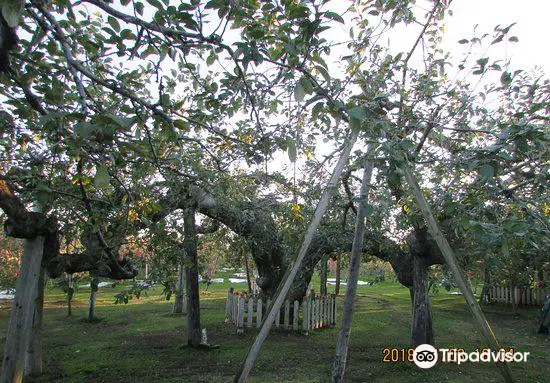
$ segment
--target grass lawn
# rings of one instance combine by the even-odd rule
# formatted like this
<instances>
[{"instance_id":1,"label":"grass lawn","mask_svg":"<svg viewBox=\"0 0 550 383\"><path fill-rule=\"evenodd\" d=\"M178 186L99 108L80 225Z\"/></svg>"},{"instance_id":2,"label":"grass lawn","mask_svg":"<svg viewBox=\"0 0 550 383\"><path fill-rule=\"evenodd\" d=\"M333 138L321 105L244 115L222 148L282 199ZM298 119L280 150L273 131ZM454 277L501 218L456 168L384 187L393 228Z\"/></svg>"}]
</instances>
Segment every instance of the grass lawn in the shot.
<instances>
[{"instance_id":1,"label":"grass lawn","mask_svg":"<svg viewBox=\"0 0 550 383\"><path fill-rule=\"evenodd\" d=\"M48 290L45 304L44 345L45 375L28 381L41 383L52 382L231 382L258 330L249 330L243 335L237 335L234 327L223 323L227 284L212 284L208 291L201 291L201 311L203 327L207 328L210 342L219 345L219 349L207 351L186 348L185 317L170 315L171 303L162 299L159 289L153 289L145 296L126 305L114 305L114 295L121 287L100 289L96 314L102 320L98 323L88 323L82 320L85 315L88 291L82 289L75 295L73 318L67 318L64 294L58 290ZM428 370L422 370L409 362L382 363L383 349L387 347L404 348L408 347L411 306L408 290L396 284L383 284L359 287L346 375L347 382L502 382L496 366L482 363L439 364ZM332 329L317 330L308 336L273 330L263 347L251 376L250 382L328 382L338 330L338 326ZM528 363L512 363L511 368L518 382L550 382L550 336L534 334L533 325L537 309L521 309L518 316L513 316L509 307L494 305L483 308L502 346L530 353ZM450 295L444 290L432 297L437 347L462 347L467 351L483 347L484 343L461 296ZM3 301L0 305L0 344L2 353L11 304ZM338 300L338 325L343 301L342 295ZM244 284L235 287L246 289Z\"/></svg>"}]
</instances>

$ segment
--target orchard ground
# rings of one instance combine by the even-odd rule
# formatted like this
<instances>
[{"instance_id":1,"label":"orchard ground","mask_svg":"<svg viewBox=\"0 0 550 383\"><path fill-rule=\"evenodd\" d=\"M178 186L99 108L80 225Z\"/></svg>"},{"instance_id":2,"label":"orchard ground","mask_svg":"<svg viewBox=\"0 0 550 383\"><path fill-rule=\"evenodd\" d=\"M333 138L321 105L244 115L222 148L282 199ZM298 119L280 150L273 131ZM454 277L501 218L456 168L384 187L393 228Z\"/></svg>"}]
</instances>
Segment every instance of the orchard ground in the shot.
<instances>
[{"instance_id":1,"label":"orchard ground","mask_svg":"<svg viewBox=\"0 0 550 383\"><path fill-rule=\"evenodd\" d=\"M234 326L224 323L226 290L230 286L226 284L213 284L207 289L201 284L201 304L202 326L207 328L210 342L220 347L213 350L196 350L185 347L185 317L170 315L171 303L163 299L159 286L149 290L146 295L125 305L114 305L114 295L125 287L101 288L95 313L101 319L97 324L84 321L89 290L78 290L73 303L73 318L67 318L65 295L58 289L48 289L45 304L44 352L45 374L28 382L90 382L231 382L258 330L249 330L243 335L237 335ZM408 289L394 283L380 283L373 286L359 286L346 378L350 382L502 382L496 366L482 363L439 364L428 370L422 370L408 362L383 363L383 348L408 348L410 334L411 307ZM332 329L317 330L308 336L273 330L265 343L252 373L251 382L328 382L338 331L338 326ZM483 308L498 338L504 347L530 353L528 363L512 363L511 368L518 382L550 382L550 336L534 334L533 323L538 311L534 308L520 308L518 315L513 314L510 307L495 304ZM446 348L461 347L468 351L483 347L484 343L461 296L442 290L432 296L437 347ZM1 353L5 339L11 302L1 300L0 315ZM338 325L340 319L343 298L342 293L338 300ZM241 284L232 287L245 290L246 284Z\"/></svg>"}]
</instances>

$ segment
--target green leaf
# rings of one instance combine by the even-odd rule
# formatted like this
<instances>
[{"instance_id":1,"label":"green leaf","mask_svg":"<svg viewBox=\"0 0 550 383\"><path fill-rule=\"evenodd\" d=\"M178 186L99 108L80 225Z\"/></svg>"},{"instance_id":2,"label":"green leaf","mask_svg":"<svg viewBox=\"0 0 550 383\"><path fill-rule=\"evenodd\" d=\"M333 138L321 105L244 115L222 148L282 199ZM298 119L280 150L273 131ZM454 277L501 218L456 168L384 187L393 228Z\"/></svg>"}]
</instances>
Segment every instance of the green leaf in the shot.
<instances>
[{"instance_id":1,"label":"green leaf","mask_svg":"<svg viewBox=\"0 0 550 383\"><path fill-rule=\"evenodd\" d=\"M140 15L143 16L144 8L144 6L142 2L136 2L135 5L136 12Z\"/></svg>"},{"instance_id":2,"label":"green leaf","mask_svg":"<svg viewBox=\"0 0 550 383\"><path fill-rule=\"evenodd\" d=\"M305 76L302 76L299 81L303 88L306 93L306 94L310 94L314 92L314 87L311 81Z\"/></svg>"},{"instance_id":3,"label":"green leaf","mask_svg":"<svg viewBox=\"0 0 550 383\"><path fill-rule=\"evenodd\" d=\"M163 10L164 8L161 2L157 0L146 0L149 4L155 7L160 10Z\"/></svg>"},{"instance_id":4,"label":"green leaf","mask_svg":"<svg viewBox=\"0 0 550 383\"><path fill-rule=\"evenodd\" d=\"M46 115L40 117L38 121L38 125L42 127L43 127L48 123L52 121L55 121L62 118L66 116L68 114L65 112L51 112Z\"/></svg>"},{"instance_id":5,"label":"green leaf","mask_svg":"<svg viewBox=\"0 0 550 383\"><path fill-rule=\"evenodd\" d=\"M502 34L500 35L491 42L491 46L492 45L496 44L502 41L503 40L503 36Z\"/></svg>"},{"instance_id":6,"label":"green leaf","mask_svg":"<svg viewBox=\"0 0 550 383\"><path fill-rule=\"evenodd\" d=\"M489 60L489 58L482 58L477 60L477 64L481 67L477 70L482 72L484 71L487 64Z\"/></svg>"},{"instance_id":7,"label":"green leaf","mask_svg":"<svg viewBox=\"0 0 550 383\"><path fill-rule=\"evenodd\" d=\"M328 11L324 13L324 16L327 18L338 22L344 24L344 20L340 15L336 13L331 11Z\"/></svg>"},{"instance_id":8,"label":"green leaf","mask_svg":"<svg viewBox=\"0 0 550 383\"><path fill-rule=\"evenodd\" d=\"M24 7L24 0L3 0L2 3L2 15L7 24L11 28L15 28L19 23L20 18Z\"/></svg>"},{"instance_id":9,"label":"green leaf","mask_svg":"<svg viewBox=\"0 0 550 383\"><path fill-rule=\"evenodd\" d=\"M134 120L130 118L118 116L108 113L102 115L94 117L94 122L113 124L114 124L123 129L128 129L134 124Z\"/></svg>"},{"instance_id":10,"label":"green leaf","mask_svg":"<svg viewBox=\"0 0 550 383\"><path fill-rule=\"evenodd\" d=\"M292 163L296 162L297 156L297 149L294 140L289 140L288 143L288 150L287 148L289 158Z\"/></svg>"},{"instance_id":11,"label":"green leaf","mask_svg":"<svg viewBox=\"0 0 550 383\"><path fill-rule=\"evenodd\" d=\"M320 66L316 66L315 68L323 77L327 83L330 83L331 79L330 75L327 70L323 67L319 65Z\"/></svg>"},{"instance_id":12,"label":"green leaf","mask_svg":"<svg viewBox=\"0 0 550 383\"><path fill-rule=\"evenodd\" d=\"M189 123L184 120L180 119L176 119L175 121L174 119L174 125L175 127L184 131L189 131L190 127L189 128Z\"/></svg>"},{"instance_id":13,"label":"green leaf","mask_svg":"<svg viewBox=\"0 0 550 383\"><path fill-rule=\"evenodd\" d=\"M312 109L312 110L311 114L314 119L318 118L319 115L322 110L323 110L324 106L324 102L320 102L316 103Z\"/></svg>"},{"instance_id":14,"label":"green leaf","mask_svg":"<svg viewBox=\"0 0 550 383\"><path fill-rule=\"evenodd\" d=\"M303 101L306 94L306 92L301 83L302 82L298 82L294 90L294 97L296 101Z\"/></svg>"},{"instance_id":15,"label":"green leaf","mask_svg":"<svg viewBox=\"0 0 550 383\"><path fill-rule=\"evenodd\" d=\"M368 217L372 215L374 211L374 206L370 204L366 204L365 206L365 210L364 212L366 217Z\"/></svg>"},{"instance_id":16,"label":"green leaf","mask_svg":"<svg viewBox=\"0 0 550 383\"><path fill-rule=\"evenodd\" d=\"M506 71L502 73L500 80L503 85L507 85L511 84L512 80L512 77L510 73Z\"/></svg>"},{"instance_id":17,"label":"green leaf","mask_svg":"<svg viewBox=\"0 0 550 383\"><path fill-rule=\"evenodd\" d=\"M107 167L103 165L100 165L96 167L96 172L94 180L94 185L99 189L104 190L108 188L110 184L110 176Z\"/></svg>"},{"instance_id":18,"label":"green leaf","mask_svg":"<svg viewBox=\"0 0 550 383\"><path fill-rule=\"evenodd\" d=\"M479 174L485 179L489 179L493 177L494 175L494 170L493 166L486 164L481 166L478 169Z\"/></svg>"},{"instance_id":19,"label":"green leaf","mask_svg":"<svg viewBox=\"0 0 550 383\"><path fill-rule=\"evenodd\" d=\"M209 66L213 64L217 57L217 56L214 51L211 51L209 55L206 60L207 65Z\"/></svg>"},{"instance_id":20,"label":"green leaf","mask_svg":"<svg viewBox=\"0 0 550 383\"><path fill-rule=\"evenodd\" d=\"M362 120L351 117L350 120L350 128L355 132L357 132L361 130L362 124Z\"/></svg>"},{"instance_id":21,"label":"green leaf","mask_svg":"<svg viewBox=\"0 0 550 383\"><path fill-rule=\"evenodd\" d=\"M361 106L356 106L348 111L348 112L350 116L351 117L360 121L361 121L366 118L366 114L364 108Z\"/></svg>"},{"instance_id":22,"label":"green leaf","mask_svg":"<svg viewBox=\"0 0 550 383\"><path fill-rule=\"evenodd\" d=\"M121 28L121 27L117 19L111 16L108 16L108 20L107 20L109 24L116 32L120 32Z\"/></svg>"},{"instance_id":23,"label":"green leaf","mask_svg":"<svg viewBox=\"0 0 550 383\"><path fill-rule=\"evenodd\" d=\"M288 19L292 19L303 18L307 17L309 12L307 7L303 5L299 4L295 4L294 2L289 2L286 6L286 10Z\"/></svg>"},{"instance_id":24,"label":"green leaf","mask_svg":"<svg viewBox=\"0 0 550 383\"><path fill-rule=\"evenodd\" d=\"M224 0L211 0L205 5L205 9L218 9L226 5Z\"/></svg>"},{"instance_id":25,"label":"green leaf","mask_svg":"<svg viewBox=\"0 0 550 383\"><path fill-rule=\"evenodd\" d=\"M76 124L75 123L74 130L75 134L79 137L84 138L82 139L87 139L91 138L92 134L96 129L96 127L92 124L88 122L84 121L83 121Z\"/></svg>"}]
</instances>

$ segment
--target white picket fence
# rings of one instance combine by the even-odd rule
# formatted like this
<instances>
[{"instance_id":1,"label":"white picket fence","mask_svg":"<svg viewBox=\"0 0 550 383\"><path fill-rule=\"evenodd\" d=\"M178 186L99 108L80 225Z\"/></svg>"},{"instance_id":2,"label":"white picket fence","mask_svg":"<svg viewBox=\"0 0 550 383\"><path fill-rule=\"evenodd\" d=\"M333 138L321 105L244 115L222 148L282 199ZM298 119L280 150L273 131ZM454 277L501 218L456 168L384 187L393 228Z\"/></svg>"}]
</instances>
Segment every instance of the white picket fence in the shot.
<instances>
[{"instance_id":1,"label":"white picket fence","mask_svg":"<svg viewBox=\"0 0 550 383\"><path fill-rule=\"evenodd\" d=\"M489 290L491 302L512 303L514 298L517 305L538 306L542 305L545 296L550 295L550 288L543 289L543 288L518 287L502 286L494 286ZM516 294L512 294L514 289Z\"/></svg>"},{"instance_id":2,"label":"white picket fence","mask_svg":"<svg viewBox=\"0 0 550 383\"><path fill-rule=\"evenodd\" d=\"M296 301L292 303L286 300L280 313L275 319L273 327L279 329L301 331L306 334L315 329L332 326L336 325L336 302L334 294L329 296L310 296L303 299L302 302ZM227 294L226 309L226 316L225 321L230 322L237 325L237 333L243 333L245 328L260 327L263 319L267 313L267 309L271 303L270 298L265 302L257 295L250 295L252 296L234 294L232 289L229 289Z\"/></svg>"}]
</instances>

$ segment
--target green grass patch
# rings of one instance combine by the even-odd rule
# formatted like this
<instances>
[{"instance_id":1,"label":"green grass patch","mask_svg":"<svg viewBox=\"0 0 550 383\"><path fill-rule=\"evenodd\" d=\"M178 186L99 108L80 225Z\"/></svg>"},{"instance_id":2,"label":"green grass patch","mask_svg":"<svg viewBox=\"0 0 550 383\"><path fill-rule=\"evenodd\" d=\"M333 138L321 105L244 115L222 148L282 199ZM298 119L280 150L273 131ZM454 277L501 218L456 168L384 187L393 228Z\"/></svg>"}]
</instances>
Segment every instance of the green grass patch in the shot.
<instances>
[{"instance_id":1,"label":"green grass patch","mask_svg":"<svg viewBox=\"0 0 550 383\"><path fill-rule=\"evenodd\" d=\"M246 331L245 335L237 335L234 326L224 323L225 297L229 283L210 285L209 290L201 292L201 313L203 327L207 327L210 342L220 347L214 350L195 350L186 347L186 317L171 314L171 302L164 301L159 288L152 289L139 299L132 299L128 305L114 305L114 295L124 287L101 288L97 298L96 314L100 321L92 324L84 320L89 290L79 290L75 296L72 318L67 318L65 296L60 290L49 289L45 301L44 347L45 375L28 380L32 383L67 382L231 382L257 332L256 328ZM409 290L395 284L383 283L359 287L346 375L347 382L498 382L502 380L496 366L482 363L438 364L430 370L421 370L409 362L382 363L383 349L388 347L405 348L409 345L411 312ZM264 345L251 376L250 382L328 382L338 331L338 327L314 331L308 336L273 330ZM533 325L538 310L531 308L521 308L518 315L513 315L510 308L502 305L491 305L483 308L502 346L531 353L527 363L512 363L511 368L518 382L550 382L550 336L534 334ZM484 342L461 296L455 296L443 291L432 296L434 322L437 346L446 348L461 347L468 351L484 347ZM10 305L5 302L0 305L0 334L6 334ZM338 325L340 320L343 297L338 298ZM240 290L246 289L245 283L233 286ZM0 342L3 350L4 336Z\"/></svg>"}]
</instances>

